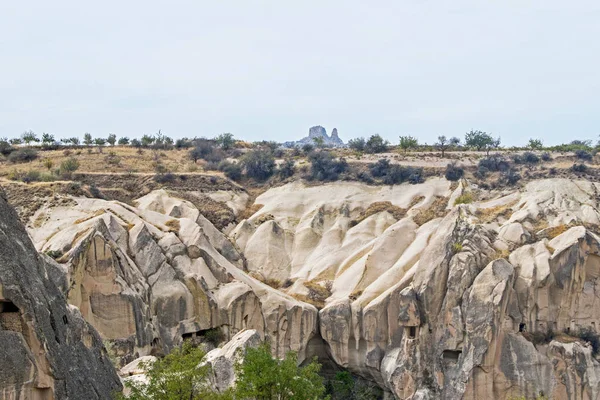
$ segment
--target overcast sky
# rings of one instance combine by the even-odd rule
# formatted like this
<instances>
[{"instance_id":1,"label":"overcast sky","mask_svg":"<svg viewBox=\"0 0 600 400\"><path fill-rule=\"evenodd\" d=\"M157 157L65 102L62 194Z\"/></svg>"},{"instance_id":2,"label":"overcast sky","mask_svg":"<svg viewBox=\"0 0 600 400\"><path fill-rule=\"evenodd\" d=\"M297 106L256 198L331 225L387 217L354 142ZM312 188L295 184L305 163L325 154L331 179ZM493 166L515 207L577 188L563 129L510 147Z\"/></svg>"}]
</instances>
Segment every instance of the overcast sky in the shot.
<instances>
[{"instance_id":1,"label":"overcast sky","mask_svg":"<svg viewBox=\"0 0 600 400\"><path fill-rule=\"evenodd\" d=\"M342 139L378 133L396 143L399 135L411 134L431 143L438 135L461 136L472 127L499 135L505 144L522 144L530 137L542 137L547 145L579 138L597 139L600 132L600 2L588 0L569 2L552 0L444 1L310 1L304 0L250 1L67 1L63 0L0 1L0 136L16 137L24 130L53 133L59 138L90 133L134 137L159 130L173 137L215 135L226 131L246 140L289 140L303 138L311 125L324 125L329 133L336 126Z\"/></svg>"}]
</instances>

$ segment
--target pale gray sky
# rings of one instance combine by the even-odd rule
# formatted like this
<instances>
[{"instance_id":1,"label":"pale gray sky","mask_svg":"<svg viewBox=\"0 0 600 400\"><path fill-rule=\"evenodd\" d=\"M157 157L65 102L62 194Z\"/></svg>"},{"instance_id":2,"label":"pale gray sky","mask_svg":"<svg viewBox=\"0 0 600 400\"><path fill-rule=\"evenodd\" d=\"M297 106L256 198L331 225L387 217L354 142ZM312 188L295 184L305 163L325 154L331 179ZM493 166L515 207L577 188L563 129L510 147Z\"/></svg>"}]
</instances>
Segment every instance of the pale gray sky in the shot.
<instances>
[{"instance_id":1,"label":"pale gray sky","mask_svg":"<svg viewBox=\"0 0 600 400\"><path fill-rule=\"evenodd\" d=\"M0 1L0 136L14 137L27 129L54 133L58 138L84 134L140 136L160 129L170 136L212 136L226 131L246 140L291 140L305 136L310 126L320 124L330 130L336 126L343 140L378 133L395 143L401 134L411 134L431 143L439 134L462 136L471 127L500 135L506 144L524 143L528 137L544 138L547 145L579 138L597 139L600 129L600 2L588 0L570 2L550 0L440 1L285 1L84 1Z\"/></svg>"}]
</instances>

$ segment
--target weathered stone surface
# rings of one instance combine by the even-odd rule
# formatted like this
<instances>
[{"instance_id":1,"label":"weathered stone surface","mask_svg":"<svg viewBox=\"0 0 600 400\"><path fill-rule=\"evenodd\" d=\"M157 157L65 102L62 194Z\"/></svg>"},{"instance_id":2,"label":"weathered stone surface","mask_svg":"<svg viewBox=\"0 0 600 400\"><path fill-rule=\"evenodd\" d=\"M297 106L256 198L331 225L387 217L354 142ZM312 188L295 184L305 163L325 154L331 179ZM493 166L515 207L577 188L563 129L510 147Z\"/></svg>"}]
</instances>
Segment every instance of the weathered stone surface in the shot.
<instances>
[{"instance_id":1,"label":"weathered stone surface","mask_svg":"<svg viewBox=\"0 0 600 400\"><path fill-rule=\"evenodd\" d=\"M167 352L187 337L202 336L207 329L219 328L228 340L242 329L256 329L265 338L270 338L275 354L283 356L287 351L295 350L303 360L306 345L317 330L317 311L313 306L296 300L252 278L243 271L245 260L229 239L200 214L191 203L170 196L166 191L156 191L136 201L138 208L97 199L75 199L79 203L67 212L59 207L45 210L52 222L33 233L42 252L58 248L65 254L60 258L69 282L69 301L81 309L84 316L105 338L110 340L122 364L141 356Z\"/></svg>"},{"instance_id":2,"label":"weathered stone surface","mask_svg":"<svg viewBox=\"0 0 600 400\"><path fill-rule=\"evenodd\" d=\"M102 340L94 328L86 323L77 309L68 305L61 288L56 285L57 280L49 276L56 273L56 266L49 265L47 260L38 254L12 208L0 196L0 399L110 399L113 391L120 389L120 382L102 344Z\"/></svg>"},{"instance_id":3,"label":"weathered stone surface","mask_svg":"<svg viewBox=\"0 0 600 400\"><path fill-rule=\"evenodd\" d=\"M210 378L213 386L221 392L232 386L235 380L235 372L234 368L236 363L242 361L247 347L258 347L262 341L261 336L257 330L245 330L238 333L225 345L221 348L217 348L209 352L203 361L203 364L208 364L211 368L211 374Z\"/></svg>"}]
</instances>

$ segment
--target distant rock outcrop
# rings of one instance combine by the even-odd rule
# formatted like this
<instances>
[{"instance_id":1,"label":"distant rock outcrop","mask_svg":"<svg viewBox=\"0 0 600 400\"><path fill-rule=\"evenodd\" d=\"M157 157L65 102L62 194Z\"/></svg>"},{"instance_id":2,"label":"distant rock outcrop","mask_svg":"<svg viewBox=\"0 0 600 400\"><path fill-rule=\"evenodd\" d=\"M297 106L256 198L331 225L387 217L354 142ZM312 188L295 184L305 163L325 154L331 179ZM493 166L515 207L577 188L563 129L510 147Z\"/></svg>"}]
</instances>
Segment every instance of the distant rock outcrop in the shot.
<instances>
[{"instance_id":1,"label":"distant rock outcrop","mask_svg":"<svg viewBox=\"0 0 600 400\"><path fill-rule=\"evenodd\" d=\"M285 147L291 147L302 146L308 144L316 145L315 139L322 138L324 147L345 147L344 143L339 137L338 132L336 127L332 131L331 136L328 136L325 128L319 125L320 126L314 126L309 129L309 135L306 137L298 141L292 141L283 143Z\"/></svg>"},{"instance_id":2,"label":"distant rock outcrop","mask_svg":"<svg viewBox=\"0 0 600 400\"><path fill-rule=\"evenodd\" d=\"M68 305L60 287L67 282L62 279L61 267L46 257L38 254L14 210L0 196L0 399L110 399L113 392L122 388L119 379L103 346L102 340L94 328L83 319L78 309Z\"/></svg>"}]
</instances>

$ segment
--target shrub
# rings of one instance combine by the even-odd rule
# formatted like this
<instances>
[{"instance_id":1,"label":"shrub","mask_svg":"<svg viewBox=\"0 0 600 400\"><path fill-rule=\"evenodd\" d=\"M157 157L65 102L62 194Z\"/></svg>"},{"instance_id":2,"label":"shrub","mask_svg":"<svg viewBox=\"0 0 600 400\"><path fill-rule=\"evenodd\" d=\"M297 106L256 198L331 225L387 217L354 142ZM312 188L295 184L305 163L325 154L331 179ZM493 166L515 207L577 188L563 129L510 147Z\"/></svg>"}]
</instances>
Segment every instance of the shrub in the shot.
<instances>
[{"instance_id":1,"label":"shrub","mask_svg":"<svg viewBox=\"0 0 600 400\"><path fill-rule=\"evenodd\" d=\"M236 376L235 399L323 399L326 391L323 379L319 374L321 366L315 359L303 367L298 366L297 354L293 352L288 352L283 360L271 356L271 346L266 343L256 348L248 347L243 361L235 366Z\"/></svg>"},{"instance_id":2,"label":"shrub","mask_svg":"<svg viewBox=\"0 0 600 400\"><path fill-rule=\"evenodd\" d=\"M520 174L514 169L510 168L508 171L504 171L501 176L500 180L505 183L509 185L513 185L517 183L521 178Z\"/></svg>"},{"instance_id":3,"label":"shrub","mask_svg":"<svg viewBox=\"0 0 600 400\"><path fill-rule=\"evenodd\" d=\"M385 175L388 171L390 167L390 161L387 159L379 159L377 162L370 165L370 171L373 177L381 177Z\"/></svg>"},{"instance_id":4,"label":"shrub","mask_svg":"<svg viewBox=\"0 0 600 400\"><path fill-rule=\"evenodd\" d=\"M311 153L314 149L314 146L311 144L307 143L302 146L302 151L307 155Z\"/></svg>"},{"instance_id":5,"label":"shrub","mask_svg":"<svg viewBox=\"0 0 600 400\"><path fill-rule=\"evenodd\" d=\"M48 250L44 253L55 260L61 257L62 257L63 253L62 251L58 250Z\"/></svg>"},{"instance_id":6,"label":"shrub","mask_svg":"<svg viewBox=\"0 0 600 400\"><path fill-rule=\"evenodd\" d=\"M380 135L376 134L371 136L368 140L365 145L364 151L367 153L381 153L386 151L389 144L388 140L384 140Z\"/></svg>"},{"instance_id":7,"label":"shrub","mask_svg":"<svg viewBox=\"0 0 600 400\"><path fill-rule=\"evenodd\" d=\"M499 154L495 154L482 159L478 163L479 170L483 167L487 171L497 172L498 171L507 171L510 167L509 163Z\"/></svg>"},{"instance_id":8,"label":"shrub","mask_svg":"<svg viewBox=\"0 0 600 400\"><path fill-rule=\"evenodd\" d=\"M551 156L549 152L544 152L541 154L541 158L542 160L548 162L546 161L551 161Z\"/></svg>"},{"instance_id":9,"label":"shrub","mask_svg":"<svg viewBox=\"0 0 600 400\"><path fill-rule=\"evenodd\" d=\"M580 328L580 329L575 336L587 342L592 346L593 354L596 355L600 352L600 339L599 335L589 328Z\"/></svg>"},{"instance_id":10,"label":"shrub","mask_svg":"<svg viewBox=\"0 0 600 400\"><path fill-rule=\"evenodd\" d=\"M20 163L29 162L35 160L38 156L38 152L33 149L28 148L24 149L20 149L12 152L8 155L8 161L12 163Z\"/></svg>"},{"instance_id":11,"label":"shrub","mask_svg":"<svg viewBox=\"0 0 600 400\"><path fill-rule=\"evenodd\" d=\"M234 181L237 181L241 179L242 175L242 167L237 163L228 163L223 169L223 171L226 177Z\"/></svg>"},{"instance_id":12,"label":"shrub","mask_svg":"<svg viewBox=\"0 0 600 400\"><path fill-rule=\"evenodd\" d=\"M279 165L278 171L278 175L283 179L285 179L294 175L295 171L295 164L293 160L288 158L289 159L285 159L283 163Z\"/></svg>"},{"instance_id":13,"label":"shrub","mask_svg":"<svg viewBox=\"0 0 600 400\"><path fill-rule=\"evenodd\" d=\"M11 145L6 139L0 139L0 154L7 156L15 150Z\"/></svg>"},{"instance_id":14,"label":"shrub","mask_svg":"<svg viewBox=\"0 0 600 400\"><path fill-rule=\"evenodd\" d=\"M587 172L587 168L588 168L585 164L581 163L583 164L573 164L573 166L571 168L573 172L582 173L583 173Z\"/></svg>"},{"instance_id":15,"label":"shrub","mask_svg":"<svg viewBox=\"0 0 600 400\"><path fill-rule=\"evenodd\" d=\"M62 174L70 174L74 172L78 169L80 165L78 160L72 157L71 157L61 163L60 170Z\"/></svg>"},{"instance_id":16,"label":"shrub","mask_svg":"<svg viewBox=\"0 0 600 400\"><path fill-rule=\"evenodd\" d=\"M361 138L352 139L348 141L348 147L353 150L361 152L365 151L366 141L364 138L360 137Z\"/></svg>"},{"instance_id":17,"label":"shrub","mask_svg":"<svg viewBox=\"0 0 600 400\"><path fill-rule=\"evenodd\" d=\"M214 345L214 346L218 346L224 339L225 341L225 336L221 329L219 327L210 329L204 331L202 336L203 336L206 341Z\"/></svg>"},{"instance_id":18,"label":"shrub","mask_svg":"<svg viewBox=\"0 0 600 400\"><path fill-rule=\"evenodd\" d=\"M127 397L121 394L117 395L117 399L141 400L146 399L194 399L209 398L214 394L209 382L210 366L200 364L206 353L202 347L194 347L191 342L185 341L181 347L173 349L171 353L151 364L145 364L147 383L130 381L125 384L131 390Z\"/></svg>"},{"instance_id":19,"label":"shrub","mask_svg":"<svg viewBox=\"0 0 600 400\"><path fill-rule=\"evenodd\" d=\"M524 162L526 163L533 164L537 163L541 160L540 159L535 153L529 152L525 152L522 157Z\"/></svg>"},{"instance_id":20,"label":"shrub","mask_svg":"<svg viewBox=\"0 0 600 400\"><path fill-rule=\"evenodd\" d=\"M311 178L322 181L333 181L338 179L339 175L345 171L347 167L347 162L342 158L336 161L332 154L326 151L318 151L310 154L309 159L311 163Z\"/></svg>"},{"instance_id":21,"label":"shrub","mask_svg":"<svg viewBox=\"0 0 600 400\"><path fill-rule=\"evenodd\" d=\"M21 180L26 183L35 182L40 181L41 175L40 171L34 170L30 170L21 177Z\"/></svg>"},{"instance_id":22,"label":"shrub","mask_svg":"<svg viewBox=\"0 0 600 400\"><path fill-rule=\"evenodd\" d=\"M463 204L467 204L472 203L474 199L472 193L470 192L465 192L456 198L454 205Z\"/></svg>"},{"instance_id":23,"label":"shrub","mask_svg":"<svg viewBox=\"0 0 600 400\"><path fill-rule=\"evenodd\" d=\"M575 153L576 158L580 159L581 160L588 161L592 160L593 157L592 154L587 151L580 149L581 150L576 150Z\"/></svg>"},{"instance_id":24,"label":"shrub","mask_svg":"<svg viewBox=\"0 0 600 400\"><path fill-rule=\"evenodd\" d=\"M167 173L158 173L154 176L154 180L158 183L164 184L165 183L171 183L175 181L176 180L176 176L170 172L165 172Z\"/></svg>"},{"instance_id":25,"label":"shrub","mask_svg":"<svg viewBox=\"0 0 600 400\"><path fill-rule=\"evenodd\" d=\"M245 168L248 177L261 181L268 179L274 173L276 165L275 160L271 152L260 150L253 150L246 154L242 159L242 163Z\"/></svg>"},{"instance_id":26,"label":"shrub","mask_svg":"<svg viewBox=\"0 0 600 400\"><path fill-rule=\"evenodd\" d=\"M456 181L460 180L463 176L464 174L464 170L462 167L458 167L455 162L447 165L446 169L445 174L446 179L450 181Z\"/></svg>"}]
</instances>

